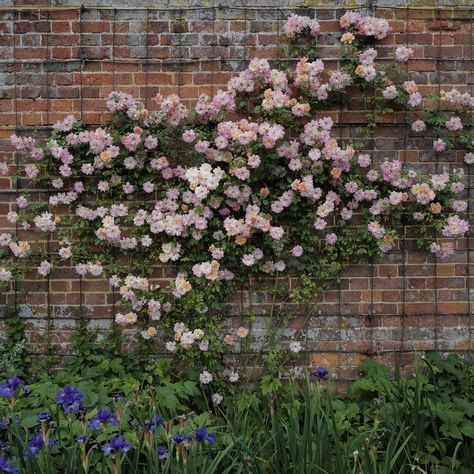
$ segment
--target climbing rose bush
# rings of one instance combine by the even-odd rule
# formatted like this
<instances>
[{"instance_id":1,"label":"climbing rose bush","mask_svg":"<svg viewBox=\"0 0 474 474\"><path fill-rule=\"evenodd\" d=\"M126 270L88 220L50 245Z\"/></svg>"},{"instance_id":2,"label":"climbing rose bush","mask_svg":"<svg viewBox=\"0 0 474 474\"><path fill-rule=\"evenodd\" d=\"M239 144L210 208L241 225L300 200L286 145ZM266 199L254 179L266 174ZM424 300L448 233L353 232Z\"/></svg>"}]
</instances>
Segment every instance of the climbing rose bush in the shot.
<instances>
[{"instance_id":1,"label":"climbing rose bush","mask_svg":"<svg viewBox=\"0 0 474 474\"><path fill-rule=\"evenodd\" d=\"M11 143L20 158L19 174L33 186L47 189L48 202L36 202L25 188L16 199L16 208L8 213L8 222L32 233L29 242L7 233L0 235L0 280L8 284L35 266L40 277L47 277L56 267L72 264L79 278L107 277L121 297L121 308L115 318L116 325L136 327L142 338L151 342L158 334L169 352L190 354L202 362L201 383L207 386L222 378L235 383L240 375L231 368L217 373L211 354L231 352L234 345L249 334L247 328L221 333L214 331L226 301L248 277L275 277L284 272L301 277L304 284L323 284L348 264L363 261L396 248L403 225L416 225L420 247L442 259L454 253L454 241L468 232L462 168L444 169L430 176L394 158L376 162L361 142L337 139L332 118L320 111L335 103L346 103L355 90L374 105L367 116L367 130L375 132L379 114L405 109L408 125L413 133L433 135L433 153L440 155L450 149L466 149L465 163L474 163L474 146L469 117L474 107L474 97L458 90L442 91L438 101L456 112L432 111L407 71L396 64L408 62L414 51L406 46L396 48L391 64L377 63L376 41L385 38L391 28L386 20L348 11L340 19L341 68L332 71L317 58L318 21L293 14L283 27L291 50L304 54L293 69L273 68L266 59L255 59L212 97L202 95L192 109L188 109L177 95L155 96L152 111L125 92L112 92L105 103L111 118L99 128L90 129L72 115L57 123L44 144L31 137L11 136ZM160 288L152 268L158 264L172 265L175 277L171 284ZM287 346L292 354L301 351L301 344L294 342ZM33 242L33 236L49 241L46 246ZM1 168L8 173L7 162Z\"/></svg>"}]
</instances>

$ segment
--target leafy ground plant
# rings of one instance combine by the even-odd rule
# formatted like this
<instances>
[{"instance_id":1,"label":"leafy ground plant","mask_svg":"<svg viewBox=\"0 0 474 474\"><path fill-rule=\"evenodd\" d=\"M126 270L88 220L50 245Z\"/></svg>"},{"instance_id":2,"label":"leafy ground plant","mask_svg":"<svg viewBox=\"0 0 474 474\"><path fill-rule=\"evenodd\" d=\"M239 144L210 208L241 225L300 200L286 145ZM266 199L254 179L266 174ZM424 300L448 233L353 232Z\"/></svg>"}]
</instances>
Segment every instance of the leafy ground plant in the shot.
<instances>
[{"instance_id":1,"label":"leafy ground plant","mask_svg":"<svg viewBox=\"0 0 474 474\"><path fill-rule=\"evenodd\" d=\"M405 379L391 379L388 368L372 362L365 362L360 366L361 378L352 384L346 396L337 398L332 392L325 368L321 367L303 379L291 378L285 383L264 381L253 390L229 392L222 398L209 400L194 382L174 382L163 372L147 373L139 380L130 375L120 380L103 374L90 381L66 371L30 384L13 375L0 385L2 422L0 426L0 472L19 472L31 474L144 473L328 473L332 474L447 473L469 474L474 469L474 366L453 355L446 359L437 354L429 354L414 375Z\"/></svg>"}]
</instances>

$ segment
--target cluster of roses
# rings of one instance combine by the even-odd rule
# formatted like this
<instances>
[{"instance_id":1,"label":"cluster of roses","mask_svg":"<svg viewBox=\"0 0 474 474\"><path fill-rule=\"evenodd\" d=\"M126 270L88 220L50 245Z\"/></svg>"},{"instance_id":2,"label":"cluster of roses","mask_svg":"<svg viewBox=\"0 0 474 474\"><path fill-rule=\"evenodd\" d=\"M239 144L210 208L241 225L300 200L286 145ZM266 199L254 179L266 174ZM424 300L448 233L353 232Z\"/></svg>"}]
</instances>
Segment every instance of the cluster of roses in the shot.
<instances>
[{"instance_id":1,"label":"cluster of roses","mask_svg":"<svg viewBox=\"0 0 474 474\"><path fill-rule=\"evenodd\" d=\"M397 85L378 73L375 63L377 50L361 45L355 61L359 63L351 72L326 71L323 61L300 59L293 75L272 68L266 59L253 59L247 68L229 81L226 91L218 91L213 98L201 96L193 111L188 110L176 95L155 97L156 111L149 110L126 93L113 92L105 103L115 118L105 127L88 131L71 116L56 124L51 138L41 148L33 138L13 136L11 142L15 150L27 154L22 170L27 178L44 182L51 188L47 211L31 205L26 192L17 199L16 208L7 215L9 222L49 234L57 232L68 207L68 226L87 232L90 240L101 248L114 248L139 258L179 265L179 272L166 292L143 276L114 274L109 279L131 311L117 314L116 323L123 325L135 324L142 313L150 321L158 320L163 312L170 314L199 281L208 286L234 280L235 274L280 272L299 265L298 260L308 256L315 273L321 251L337 260L345 252L340 231L363 210L368 217L360 234L381 253L389 251L395 247L397 238L395 215L408 214L414 221L435 227L446 240L463 236L470 228L461 215L467 208L466 200L456 196L464 192L462 169L430 176L403 167L400 160L388 160L377 166L370 155L337 141L332 135L333 121L328 117L312 118L310 100L323 103L331 93L338 93L360 79L367 82L381 80L383 97L389 101L405 94L407 107L419 107L423 100L416 84L409 80ZM75 237L62 238L56 255L40 260L38 271L43 277L52 271L55 261L72 259L79 276L109 274L106 262L76 253ZM384 39L390 28L386 20L348 12L340 18L342 44L352 44L357 39ZM0 254L8 263L0 268L0 281L10 281L17 272L20 259L39 258L28 242L18 240L13 234L1 234ZM250 119L226 120L225 112L236 112L239 95L252 93L258 97L263 116ZM314 37L319 31L318 21L292 15L284 28L289 38L308 32ZM455 90L443 92L442 99L463 110L474 108L474 100L469 94ZM454 247L450 241L432 241L429 249L440 258L451 255ZM166 346L206 342L182 326L179 338ZM452 134L464 129L460 116L446 118L446 129ZM414 52L403 45L395 53L397 61L406 62ZM412 123L412 130L421 134L428 126L420 118ZM158 333L153 324L140 332L146 340ZM436 152L442 152L447 144L439 137L432 146ZM186 153L193 166L181 158L178 165L171 164ZM474 162L472 151L466 154L465 163ZM282 111L287 111L293 119L283 118ZM289 232L289 221L298 231ZM294 343L292 352L302 349ZM99 197L90 201L92 191ZM8 172L7 163L0 170Z\"/></svg>"}]
</instances>

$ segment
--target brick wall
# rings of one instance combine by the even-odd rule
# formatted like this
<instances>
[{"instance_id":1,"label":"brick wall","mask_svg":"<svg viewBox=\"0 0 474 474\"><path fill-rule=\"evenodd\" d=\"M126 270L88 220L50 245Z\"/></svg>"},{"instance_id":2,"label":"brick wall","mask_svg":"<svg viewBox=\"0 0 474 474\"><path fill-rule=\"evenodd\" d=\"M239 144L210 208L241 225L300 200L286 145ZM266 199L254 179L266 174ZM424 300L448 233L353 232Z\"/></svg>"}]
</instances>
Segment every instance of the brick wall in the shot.
<instances>
[{"instance_id":1,"label":"brick wall","mask_svg":"<svg viewBox=\"0 0 474 474\"><path fill-rule=\"evenodd\" d=\"M82 8L63 1L33 0L12 2L0 0L0 155L9 156L9 134L47 131L50 124L72 112L89 124L99 124L104 118L104 98L113 90L123 90L141 98L150 107L153 95L176 92L190 103L201 93L213 94L252 57L287 58L281 31L284 20L293 11L317 17L322 26L321 57L329 64L337 64L339 48L335 43L337 20L344 10L324 2L301 2L273 1L271 8L257 2L226 1L215 7L208 1L172 2L108 1L86 2ZM472 358L474 326L471 304L470 247L468 240L459 241L455 255L447 261L438 262L431 256L414 251L409 229L405 229L405 237L397 250L364 266L352 266L344 272L340 281L314 306L288 308L294 316L281 330L281 338L293 336L296 330L306 349L300 363L305 366L330 366L332 375L341 379L351 379L361 358L370 357L393 365L410 363L415 354L428 350L455 351ZM433 7L393 7L397 2L373 2L365 5L363 11L390 19L393 32L378 44L379 58L387 58L394 45L407 44L416 51L408 66L424 97L441 88L471 90L473 81L472 12L459 1L456 8L440 4ZM106 281L88 278L81 281L71 268L57 268L47 280L40 281L33 273L14 290L0 296L0 305L15 303L27 326L31 352L41 355L45 349L44 332L51 321L50 336L59 353L68 354L68 337L74 329L74 319L81 308L88 308L92 326L106 332L114 313L116 297ZM447 166L462 166L462 154L457 152L444 153L441 161L432 156L430 138L413 137L400 122L404 120L403 113L383 117L375 140L366 145L376 159L397 157L432 172ZM258 315L253 324L253 335L261 336L268 322L265 316L270 297L250 282L242 282L242 287L231 303L234 325L251 312ZM340 137L353 137L363 118L359 103L350 108L328 111L339 124ZM0 231L12 231L5 217L18 194L9 176L0 178ZM156 276L164 280L171 275L169 269L157 267ZM466 185L469 193L472 179L468 176ZM279 284L296 284L292 279Z\"/></svg>"}]
</instances>

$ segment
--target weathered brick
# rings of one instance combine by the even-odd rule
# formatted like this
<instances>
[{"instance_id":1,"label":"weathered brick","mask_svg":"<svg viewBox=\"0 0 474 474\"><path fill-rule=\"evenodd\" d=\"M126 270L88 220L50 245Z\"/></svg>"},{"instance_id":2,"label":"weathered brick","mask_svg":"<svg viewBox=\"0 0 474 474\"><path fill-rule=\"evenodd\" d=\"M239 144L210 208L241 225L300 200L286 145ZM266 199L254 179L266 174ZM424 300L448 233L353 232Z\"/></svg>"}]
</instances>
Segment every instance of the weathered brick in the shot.
<instances>
[{"instance_id":1,"label":"weathered brick","mask_svg":"<svg viewBox=\"0 0 474 474\"><path fill-rule=\"evenodd\" d=\"M157 106L150 98L159 91L164 94L180 92L186 105L191 106L199 94L215 92L252 57L285 58L287 53L282 34L284 15L270 10L193 10L188 12L120 11L87 9L82 12L78 9L43 12L33 11L17 13L16 34L13 39L13 22L5 17L0 20L0 59L12 61L15 47L15 60L22 61L14 75L11 64L0 65L0 139L1 156L11 156L7 139L15 124L33 127L50 123L69 113L78 115L82 105L82 116L87 124L98 124L105 118L103 98L115 87L148 99L145 104L152 109ZM314 296L316 310L300 305L279 303L279 307L295 315L281 333L286 342L297 330L306 335L310 366L331 366L331 375L347 378L356 377L354 368L365 356L390 364L414 364L414 352L436 348L449 351L469 351L470 297L467 288L474 288L474 264L469 267L471 278L467 283L467 240L460 240L457 254L445 263L435 262L433 257L414 251L413 229L407 227L403 253L398 249L366 266L352 266L343 272L341 281L323 294ZM470 75L471 33L468 13L455 9L384 9L376 12L391 21L392 31L387 38L377 44L380 61L386 63L396 45L406 44L414 49L414 57L403 66L420 85L420 90L426 98L443 84L469 91ZM63 330L54 331L53 339L62 345L61 353L68 354L67 340L71 333L80 305L89 305L93 311L91 316L105 334L112 317L112 305L117 299L106 280L85 278L81 282L67 262L53 271L50 280L50 310L59 315L61 304L71 308L71 320L57 316ZM432 138L405 134L403 127L405 111L381 116L377 140L365 143L368 151L373 147L374 162L397 157L426 172L437 172L441 165L458 166L463 162L463 153L447 153L438 164L431 154ZM322 34L318 38L322 58L329 69L337 68L340 51L334 33L340 30L336 21L341 12L329 9L320 10L300 9L299 14L314 13L321 23ZM233 323L236 328L250 309L257 314L270 311L271 299L253 280L251 290L238 292L230 302ZM336 107L324 113L349 125L338 131L344 139L359 139L355 126L365 122L364 102L354 97L351 109L340 112ZM35 282L35 272L31 271L23 286L36 290L26 297L16 296L47 315L46 281ZM9 174L0 178L0 229L14 231L5 217L15 199ZM45 351L36 324L45 322L39 317L28 319L28 333L36 351ZM176 274L173 268L155 267L152 277L163 286ZM13 292L0 296L0 305L16 301ZM298 287L297 278L278 284ZM425 100L424 107L437 110L438 104ZM69 61L79 57L79 42L85 62ZM283 0L276 0L275 6L289 7ZM34 1L36 7L50 0ZM34 64L48 59L56 60L45 64ZM25 238L32 238L32 234L20 233ZM263 335L262 323L256 330Z\"/></svg>"}]
</instances>

